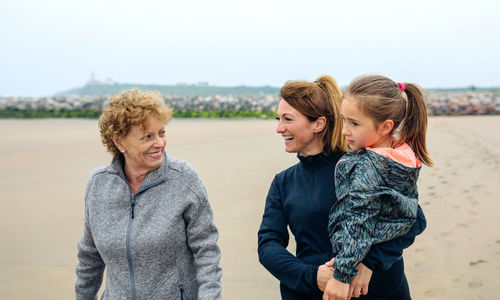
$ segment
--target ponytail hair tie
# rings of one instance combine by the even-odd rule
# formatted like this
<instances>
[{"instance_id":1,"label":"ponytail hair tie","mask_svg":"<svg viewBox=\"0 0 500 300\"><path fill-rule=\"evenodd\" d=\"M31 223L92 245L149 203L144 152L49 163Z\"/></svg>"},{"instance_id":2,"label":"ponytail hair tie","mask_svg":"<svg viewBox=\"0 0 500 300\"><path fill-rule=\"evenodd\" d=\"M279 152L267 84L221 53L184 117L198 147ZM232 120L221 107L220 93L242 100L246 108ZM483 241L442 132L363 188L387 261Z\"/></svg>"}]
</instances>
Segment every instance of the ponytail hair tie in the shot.
<instances>
[{"instance_id":1,"label":"ponytail hair tie","mask_svg":"<svg viewBox=\"0 0 500 300\"><path fill-rule=\"evenodd\" d=\"M405 86L404 83L400 82L397 83L397 84L402 92L406 91L405 90Z\"/></svg>"}]
</instances>

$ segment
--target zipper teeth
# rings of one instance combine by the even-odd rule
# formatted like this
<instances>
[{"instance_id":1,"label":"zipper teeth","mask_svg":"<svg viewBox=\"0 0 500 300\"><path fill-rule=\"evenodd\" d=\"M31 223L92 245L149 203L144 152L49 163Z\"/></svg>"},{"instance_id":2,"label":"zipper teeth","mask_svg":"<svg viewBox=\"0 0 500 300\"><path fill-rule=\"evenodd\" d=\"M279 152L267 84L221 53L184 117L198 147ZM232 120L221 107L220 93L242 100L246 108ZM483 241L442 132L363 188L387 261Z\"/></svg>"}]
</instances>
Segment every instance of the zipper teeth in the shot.
<instances>
[{"instance_id":1,"label":"zipper teeth","mask_svg":"<svg viewBox=\"0 0 500 300\"><path fill-rule=\"evenodd\" d=\"M131 211L127 229L126 240L126 252L130 273L131 295L131 300L136 300L137 298L136 293L135 274L133 266L133 262L131 252L131 233L132 225L134 217L135 203L135 197L129 187L130 197L130 201ZM139 189L136 194L150 187L158 184L164 180L164 178L157 180L144 187ZM126 179L119 175L124 181L128 185Z\"/></svg>"},{"instance_id":2,"label":"zipper teeth","mask_svg":"<svg viewBox=\"0 0 500 300\"><path fill-rule=\"evenodd\" d=\"M131 198L131 204L130 202L131 208L131 218L134 219L134 214L135 204L135 200L133 195Z\"/></svg>"},{"instance_id":3,"label":"zipper teeth","mask_svg":"<svg viewBox=\"0 0 500 300\"><path fill-rule=\"evenodd\" d=\"M181 300L188 300L187 295L186 297L185 292L182 284L179 284L179 288L181 295Z\"/></svg>"},{"instance_id":4,"label":"zipper teeth","mask_svg":"<svg viewBox=\"0 0 500 300\"><path fill-rule=\"evenodd\" d=\"M131 214L129 220L127 229L126 242L126 251L129 268L130 274L131 294L131 298L132 300L136 300L135 275L134 272L132 257L131 252L130 238L131 240L131 232L134 215L134 211L133 213L135 202L134 197L131 193Z\"/></svg>"}]
</instances>

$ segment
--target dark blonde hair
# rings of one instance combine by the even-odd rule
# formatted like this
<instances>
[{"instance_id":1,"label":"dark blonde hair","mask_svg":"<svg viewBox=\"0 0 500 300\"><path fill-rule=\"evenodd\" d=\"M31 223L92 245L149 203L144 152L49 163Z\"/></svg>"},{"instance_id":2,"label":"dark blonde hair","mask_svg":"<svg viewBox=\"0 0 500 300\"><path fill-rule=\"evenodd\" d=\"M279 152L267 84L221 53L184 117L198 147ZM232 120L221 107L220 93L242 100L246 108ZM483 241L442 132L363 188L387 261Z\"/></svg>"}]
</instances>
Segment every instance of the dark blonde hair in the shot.
<instances>
[{"instance_id":1,"label":"dark blonde hair","mask_svg":"<svg viewBox=\"0 0 500 300\"><path fill-rule=\"evenodd\" d=\"M342 99L342 94L335 80L331 76L325 75L317 78L315 82L301 81L289 81L281 88L280 95L285 101L295 109L307 117L311 122L316 120L320 117L326 117L326 122L325 127L320 134L320 138L323 143L323 150L325 153L338 152L346 152L348 149L346 141L342 135L342 124L340 110L340 106Z\"/></svg>"},{"instance_id":2,"label":"dark blonde hair","mask_svg":"<svg viewBox=\"0 0 500 300\"><path fill-rule=\"evenodd\" d=\"M391 120L395 123L391 134L397 138L397 143L408 143L419 159L428 166L432 166L433 164L426 147L427 109L422 90L419 86L413 83L404 82L405 91L402 91L399 84L386 77L378 75L365 75L357 78L352 81L344 93L344 97L356 101L360 109L368 116L374 119L376 125L386 120Z\"/></svg>"},{"instance_id":3,"label":"dark blonde hair","mask_svg":"<svg viewBox=\"0 0 500 300\"><path fill-rule=\"evenodd\" d=\"M116 95L111 98L107 107L105 107L99 119L98 124L101 136L102 143L114 157L118 157L122 155L113 142L112 137L115 136L123 137L127 135L132 126L141 126L144 128L146 123L150 117L155 117L161 120L165 125L170 121L172 114L172 109L164 104L161 94L158 92L143 92L133 89Z\"/></svg>"}]
</instances>

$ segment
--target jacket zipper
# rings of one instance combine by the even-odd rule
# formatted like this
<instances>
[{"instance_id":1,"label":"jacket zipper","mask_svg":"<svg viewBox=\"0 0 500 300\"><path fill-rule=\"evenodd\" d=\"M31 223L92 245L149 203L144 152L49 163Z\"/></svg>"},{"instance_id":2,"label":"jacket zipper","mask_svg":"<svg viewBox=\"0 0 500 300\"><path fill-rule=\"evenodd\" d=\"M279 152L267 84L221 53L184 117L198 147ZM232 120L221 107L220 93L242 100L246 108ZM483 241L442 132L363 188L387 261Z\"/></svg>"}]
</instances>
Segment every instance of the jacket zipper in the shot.
<instances>
[{"instance_id":1,"label":"jacket zipper","mask_svg":"<svg viewBox=\"0 0 500 300\"><path fill-rule=\"evenodd\" d=\"M134 217L135 213L134 214L135 208L135 197L129 187L130 195L130 215L127 229L126 240L126 252L129 269L130 273L131 295L131 300L137 300L136 291L135 273L134 271L133 262L131 252L131 231ZM136 195L143 191L164 181L164 178L160 178L146 186L140 187L136 194ZM128 184L126 180L123 176L119 176L125 181Z\"/></svg>"},{"instance_id":2,"label":"jacket zipper","mask_svg":"<svg viewBox=\"0 0 500 300\"><path fill-rule=\"evenodd\" d=\"M313 177L312 175L313 180L313 184L312 199L313 199L312 204L313 208L312 209L313 211L317 211L320 209L319 206L319 201L317 198L317 194L316 190L318 189L317 185L317 181L316 178L318 175L316 171L313 171Z\"/></svg>"},{"instance_id":3,"label":"jacket zipper","mask_svg":"<svg viewBox=\"0 0 500 300\"><path fill-rule=\"evenodd\" d=\"M132 300L136 300L136 296L135 277L132 258L131 251L131 243L130 245L131 233L132 225L134 217L135 197L130 192L130 203L131 207L130 216L127 229L126 242L126 249L127 259L129 267L130 272L131 294L131 298Z\"/></svg>"},{"instance_id":4,"label":"jacket zipper","mask_svg":"<svg viewBox=\"0 0 500 300\"><path fill-rule=\"evenodd\" d=\"M189 300L186 294L185 293L184 289L182 284L179 284L179 288L181 295L181 300Z\"/></svg>"},{"instance_id":5,"label":"jacket zipper","mask_svg":"<svg viewBox=\"0 0 500 300\"><path fill-rule=\"evenodd\" d=\"M134 219L134 214L135 202L135 198L132 194L131 197L130 201L131 209L131 219Z\"/></svg>"}]
</instances>

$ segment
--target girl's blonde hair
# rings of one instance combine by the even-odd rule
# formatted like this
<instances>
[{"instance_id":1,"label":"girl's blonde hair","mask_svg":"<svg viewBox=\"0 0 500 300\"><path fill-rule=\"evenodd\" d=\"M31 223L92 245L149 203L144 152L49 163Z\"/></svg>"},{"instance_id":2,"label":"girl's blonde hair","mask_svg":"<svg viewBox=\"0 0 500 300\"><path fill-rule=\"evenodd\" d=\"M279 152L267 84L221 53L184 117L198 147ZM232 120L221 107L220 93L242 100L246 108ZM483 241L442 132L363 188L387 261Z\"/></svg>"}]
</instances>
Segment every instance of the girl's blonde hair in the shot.
<instances>
[{"instance_id":1,"label":"girl's blonde hair","mask_svg":"<svg viewBox=\"0 0 500 300\"><path fill-rule=\"evenodd\" d=\"M335 80L331 76L326 75L318 77L314 82L300 80L296 81L289 81L281 88L280 95L287 103L304 115L311 121L315 121L320 117L326 117L326 124L324 130L321 131L320 138L323 144L323 151L327 153L336 152L346 152L348 149L346 140L342 135L342 123L340 111L340 106L342 99L342 94Z\"/></svg>"},{"instance_id":2,"label":"girl's blonde hair","mask_svg":"<svg viewBox=\"0 0 500 300\"><path fill-rule=\"evenodd\" d=\"M357 78L352 81L344 93L344 97L356 101L362 111L368 116L374 119L376 125L386 120L391 120L395 123L391 134L396 138L398 143L408 143L420 161L429 166L434 165L428 153L426 145L427 115L427 109L422 90L419 86L413 83L404 82L399 84L384 76L376 75L365 75Z\"/></svg>"}]
</instances>

